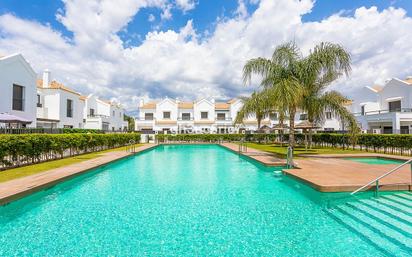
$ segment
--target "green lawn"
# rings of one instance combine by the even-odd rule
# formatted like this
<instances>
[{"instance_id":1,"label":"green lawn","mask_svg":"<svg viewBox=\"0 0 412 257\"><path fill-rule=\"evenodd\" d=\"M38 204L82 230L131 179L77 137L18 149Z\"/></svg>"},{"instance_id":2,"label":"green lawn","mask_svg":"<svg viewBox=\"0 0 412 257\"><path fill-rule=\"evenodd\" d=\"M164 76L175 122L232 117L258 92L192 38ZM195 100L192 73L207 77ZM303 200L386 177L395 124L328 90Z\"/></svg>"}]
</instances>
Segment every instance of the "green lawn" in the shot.
<instances>
[{"instance_id":1,"label":"green lawn","mask_svg":"<svg viewBox=\"0 0 412 257\"><path fill-rule=\"evenodd\" d=\"M70 157L62 159L45 162L11 169L0 171L0 183L3 182L22 177L38 173L68 165L96 158L100 156L104 153L115 151L119 151L126 150L126 146L97 152L95 152L81 155L73 157ZM135 146L139 146L142 144L138 144Z\"/></svg>"},{"instance_id":2,"label":"green lawn","mask_svg":"<svg viewBox=\"0 0 412 257\"><path fill-rule=\"evenodd\" d=\"M361 151L359 150L344 150L340 148L317 148L313 147L312 149L305 150L305 147L300 146L296 146L294 150L294 154L297 158L298 157L303 154L334 154L357 153L365 153ZM281 147L280 145L276 144L265 144L251 143L247 143L247 146L256 149L264 151L273 153L277 155L281 158L286 158L287 150L287 146L285 146Z\"/></svg>"}]
</instances>

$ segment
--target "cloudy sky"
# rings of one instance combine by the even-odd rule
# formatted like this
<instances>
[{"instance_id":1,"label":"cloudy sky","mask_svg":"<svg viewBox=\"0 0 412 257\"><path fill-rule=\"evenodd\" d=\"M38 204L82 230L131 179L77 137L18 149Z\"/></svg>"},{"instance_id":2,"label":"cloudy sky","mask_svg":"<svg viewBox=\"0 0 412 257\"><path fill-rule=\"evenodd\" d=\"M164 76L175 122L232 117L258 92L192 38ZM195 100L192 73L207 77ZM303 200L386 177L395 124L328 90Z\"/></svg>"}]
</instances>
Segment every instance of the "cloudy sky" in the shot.
<instances>
[{"instance_id":1,"label":"cloudy sky","mask_svg":"<svg viewBox=\"0 0 412 257\"><path fill-rule=\"evenodd\" d=\"M349 78L342 78L331 86L352 98L356 98L358 89L366 85L381 84L390 77L404 78L412 73L412 0L358 0L354 1L306 0L90 0L0 0L0 55L21 52L39 74L46 68L51 69L53 78L85 94L93 92L102 97L120 101L131 111L136 110L139 98L155 99L167 96L187 100L209 97L227 99L249 93L255 87L242 85L241 72L246 60L259 56L269 57L276 45L293 40L307 53L311 47L324 40L342 44L352 55L353 71Z\"/></svg>"}]
</instances>

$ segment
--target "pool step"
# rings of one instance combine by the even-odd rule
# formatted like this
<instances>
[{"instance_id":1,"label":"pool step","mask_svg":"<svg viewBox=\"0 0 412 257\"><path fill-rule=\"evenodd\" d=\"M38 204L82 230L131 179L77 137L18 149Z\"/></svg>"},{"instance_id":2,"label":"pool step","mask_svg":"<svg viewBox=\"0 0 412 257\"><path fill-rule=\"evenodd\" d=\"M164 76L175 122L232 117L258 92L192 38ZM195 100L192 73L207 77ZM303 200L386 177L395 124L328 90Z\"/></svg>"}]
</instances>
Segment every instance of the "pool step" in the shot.
<instances>
[{"instance_id":1,"label":"pool step","mask_svg":"<svg viewBox=\"0 0 412 257\"><path fill-rule=\"evenodd\" d=\"M409 192L403 193L399 192L394 194L386 195L371 199L362 199L345 203L341 203L336 205L331 208L327 209L328 214L334 219L341 224L381 251L384 255L395 256L411 256L412 250L412 196Z\"/></svg>"}]
</instances>

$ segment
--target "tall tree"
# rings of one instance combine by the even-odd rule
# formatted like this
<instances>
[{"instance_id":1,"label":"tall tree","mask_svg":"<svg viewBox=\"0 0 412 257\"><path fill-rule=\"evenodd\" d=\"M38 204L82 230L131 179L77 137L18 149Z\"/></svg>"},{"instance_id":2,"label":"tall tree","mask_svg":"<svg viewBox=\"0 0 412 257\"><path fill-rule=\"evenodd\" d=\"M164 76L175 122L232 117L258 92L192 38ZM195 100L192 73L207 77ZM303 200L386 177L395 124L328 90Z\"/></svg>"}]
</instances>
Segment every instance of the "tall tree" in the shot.
<instances>
[{"instance_id":1,"label":"tall tree","mask_svg":"<svg viewBox=\"0 0 412 257\"><path fill-rule=\"evenodd\" d=\"M244 119L250 116L254 115L257 121L257 126L259 130L261 127L261 122L264 118L270 111L270 106L268 100L268 95L261 92L253 92L251 96L249 97L242 97L241 99L243 103L243 105L236 117L235 123L240 124L242 123Z\"/></svg>"},{"instance_id":2,"label":"tall tree","mask_svg":"<svg viewBox=\"0 0 412 257\"><path fill-rule=\"evenodd\" d=\"M277 47L273 53L271 59L261 58L263 57L249 60L243 68L243 80L245 84L250 83L252 74L257 74L263 77L261 84L264 88L264 92L268 95L273 107L278 109L282 113L287 113L289 117L289 125L290 129L289 140L289 145L293 147L295 145L294 128L294 124L295 116L303 95L303 87L299 79L300 77L301 61L302 57L299 50L294 43L290 42Z\"/></svg>"},{"instance_id":3,"label":"tall tree","mask_svg":"<svg viewBox=\"0 0 412 257\"><path fill-rule=\"evenodd\" d=\"M356 134L356 120L346 108L345 105L349 100L337 91L327 91L327 87L335 80L344 75L348 75L351 70L351 58L349 53L341 46L337 44L327 43L319 43L302 62L305 67L301 75L301 79L304 89L301 109L307 112L309 123L321 125L324 121L326 112L330 112L335 116L339 118L345 123L349 124L350 131ZM312 141L312 131L310 128L309 133L309 144L311 147Z\"/></svg>"},{"instance_id":4,"label":"tall tree","mask_svg":"<svg viewBox=\"0 0 412 257\"><path fill-rule=\"evenodd\" d=\"M251 77L253 73L262 76L261 85L269 96L274 106L283 113L287 113L289 117L290 134L289 139L289 145L293 147L295 143L294 132L294 122L297 109L307 110L309 118L311 122L320 121L327 109L338 115L356 131L356 122L352 115L347 111L343 104L347 99L335 91L330 92L326 92L326 87L332 82L344 74L348 74L351 70L350 63L350 55L340 45L329 43L321 43L315 47L307 56L303 56L295 43L290 42L278 46L273 53L271 59L259 58L249 60L243 68L243 79L245 84L251 83Z\"/></svg>"}]
</instances>

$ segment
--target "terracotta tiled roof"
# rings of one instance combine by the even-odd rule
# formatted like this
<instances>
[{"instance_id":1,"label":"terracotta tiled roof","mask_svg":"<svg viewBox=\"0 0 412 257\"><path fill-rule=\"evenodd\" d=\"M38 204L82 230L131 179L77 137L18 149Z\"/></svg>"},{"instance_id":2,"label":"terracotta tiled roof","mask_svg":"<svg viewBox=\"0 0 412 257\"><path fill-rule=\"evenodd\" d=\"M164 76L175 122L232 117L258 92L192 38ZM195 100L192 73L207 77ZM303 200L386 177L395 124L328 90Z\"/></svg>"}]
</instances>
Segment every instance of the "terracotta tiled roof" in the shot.
<instances>
[{"instance_id":1,"label":"terracotta tiled roof","mask_svg":"<svg viewBox=\"0 0 412 257\"><path fill-rule=\"evenodd\" d=\"M194 104L192 103L194 102L179 102L178 104L178 108L185 109L192 109Z\"/></svg>"},{"instance_id":2,"label":"terracotta tiled roof","mask_svg":"<svg viewBox=\"0 0 412 257\"><path fill-rule=\"evenodd\" d=\"M215 109L222 110L229 110L230 108L230 104L226 103L215 103Z\"/></svg>"},{"instance_id":3,"label":"terracotta tiled roof","mask_svg":"<svg viewBox=\"0 0 412 257\"><path fill-rule=\"evenodd\" d=\"M56 81L52 81L47 89L58 89L81 96L81 94L63 85L63 84ZM43 80L39 79L38 81L37 79L37 87L39 88L43 88L44 90L43 84Z\"/></svg>"},{"instance_id":4,"label":"terracotta tiled roof","mask_svg":"<svg viewBox=\"0 0 412 257\"><path fill-rule=\"evenodd\" d=\"M409 77L404 80L404 81L409 84L412 84L412 77Z\"/></svg>"},{"instance_id":5,"label":"terracotta tiled roof","mask_svg":"<svg viewBox=\"0 0 412 257\"><path fill-rule=\"evenodd\" d=\"M156 109L156 103L154 102L150 102L145 104L141 107L139 108L141 109Z\"/></svg>"},{"instance_id":6,"label":"terracotta tiled roof","mask_svg":"<svg viewBox=\"0 0 412 257\"><path fill-rule=\"evenodd\" d=\"M378 92L380 92L383 88L383 87L379 85L375 85L371 87L373 89Z\"/></svg>"},{"instance_id":7,"label":"terracotta tiled roof","mask_svg":"<svg viewBox=\"0 0 412 257\"><path fill-rule=\"evenodd\" d=\"M81 99L79 100L85 101L87 98L87 96L83 96L83 95L79 97Z\"/></svg>"},{"instance_id":8,"label":"terracotta tiled roof","mask_svg":"<svg viewBox=\"0 0 412 257\"><path fill-rule=\"evenodd\" d=\"M353 101L351 100L346 101L343 105L345 106L349 106L352 105Z\"/></svg>"}]
</instances>

